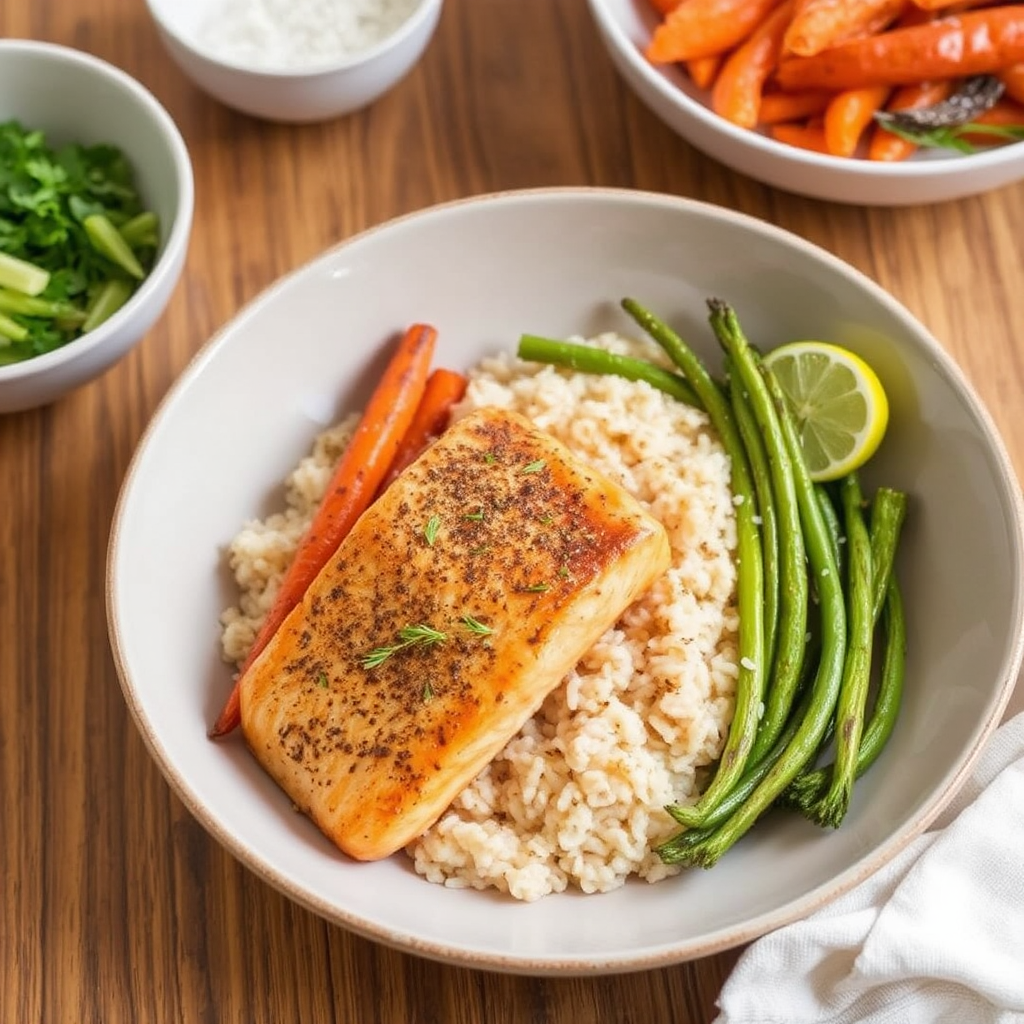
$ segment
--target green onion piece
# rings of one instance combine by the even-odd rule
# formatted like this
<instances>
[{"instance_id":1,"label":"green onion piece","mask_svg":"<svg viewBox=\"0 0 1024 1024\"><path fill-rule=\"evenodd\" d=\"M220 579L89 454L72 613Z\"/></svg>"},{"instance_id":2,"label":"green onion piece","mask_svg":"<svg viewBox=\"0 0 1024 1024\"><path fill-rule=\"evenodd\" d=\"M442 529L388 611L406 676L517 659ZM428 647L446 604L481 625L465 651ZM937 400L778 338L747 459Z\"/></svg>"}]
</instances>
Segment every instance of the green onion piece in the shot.
<instances>
[{"instance_id":1,"label":"green onion piece","mask_svg":"<svg viewBox=\"0 0 1024 1024\"><path fill-rule=\"evenodd\" d=\"M124 305L132 293L132 285L122 280L110 279L100 290L90 306L86 319L82 326L83 333L93 330L105 321Z\"/></svg>"},{"instance_id":2,"label":"green onion piece","mask_svg":"<svg viewBox=\"0 0 1024 1024\"><path fill-rule=\"evenodd\" d=\"M156 247L159 242L159 224L157 215L152 211L143 211L120 226L119 233L132 249L136 249L144 247Z\"/></svg>"},{"instance_id":3,"label":"green onion piece","mask_svg":"<svg viewBox=\"0 0 1024 1024\"><path fill-rule=\"evenodd\" d=\"M29 330L1 312L0 314L0 346L4 346L9 345L12 341L17 342L25 341Z\"/></svg>"},{"instance_id":4,"label":"green onion piece","mask_svg":"<svg viewBox=\"0 0 1024 1024\"><path fill-rule=\"evenodd\" d=\"M41 293L48 285L50 278L49 272L39 266L6 253L0 251L0 286L9 288L28 296L35 296Z\"/></svg>"},{"instance_id":5,"label":"green onion piece","mask_svg":"<svg viewBox=\"0 0 1024 1024\"><path fill-rule=\"evenodd\" d=\"M93 214L84 218L83 225L87 235L94 249L120 267L131 276L141 281L145 276L145 272L128 243L109 219L104 214Z\"/></svg>"}]
</instances>

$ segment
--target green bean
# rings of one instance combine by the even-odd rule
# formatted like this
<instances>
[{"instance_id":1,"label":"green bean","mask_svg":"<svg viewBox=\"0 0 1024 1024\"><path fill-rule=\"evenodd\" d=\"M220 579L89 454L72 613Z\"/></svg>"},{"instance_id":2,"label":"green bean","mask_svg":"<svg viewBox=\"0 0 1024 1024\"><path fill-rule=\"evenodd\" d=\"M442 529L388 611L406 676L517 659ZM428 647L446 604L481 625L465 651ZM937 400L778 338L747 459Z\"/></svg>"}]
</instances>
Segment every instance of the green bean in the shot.
<instances>
[{"instance_id":1,"label":"green bean","mask_svg":"<svg viewBox=\"0 0 1024 1024\"><path fill-rule=\"evenodd\" d=\"M873 629L871 540L862 513L863 498L857 474L852 472L843 478L840 488L849 561L847 607L849 633L841 686L836 709L836 743L834 764L828 789L822 798L811 810L814 819L822 825L838 828L847 812L854 782L858 751L863 732L870 676Z\"/></svg>"},{"instance_id":2,"label":"green bean","mask_svg":"<svg viewBox=\"0 0 1024 1024\"><path fill-rule=\"evenodd\" d=\"M871 716L865 728L857 754L855 773L858 779L870 768L886 745L895 725L900 707L905 679L906 643L906 628L901 595L897 580L893 574L888 581L884 611L886 643L878 690ZM828 765L798 777L789 787L783 797L783 802L809 815L814 805L820 801L830 786L834 766Z\"/></svg>"},{"instance_id":3,"label":"green bean","mask_svg":"<svg viewBox=\"0 0 1024 1024\"><path fill-rule=\"evenodd\" d=\"M805 551L791 457L782 434L778 416L759 367L759 359L748 342L733 310L721 300L713 299L708 301L712 329L731 360L738 380L734 389L744 392L764 440L778 520L780 614L774 662L770 663L764 711L750 756L755 762L772 747L781 732L790 713L803 659L807 626L808 586Z\"/></svg>"},{"instance_id":4,"label":"green bean","mask_svg":"<svg viewBox=\"0 0 1024 1024\"><path fill-rule=\"evenodd\" d=\"M731 464L731 484L736 506L738 574L737 597L739 617L739 664L733 715L725 745L712 781L694 806L686 809L696 824L724 798L741 776L749 759L763 702L766 668L764 656L764 578L760 534L756 518L756 498L747 456L728 401L699 358L674 331L634 300L627 298L622 301L623 308L666 352L694 390L719 436Z\"/></svg>"},{"instance_id":5,"label":"green bean","mask_svg":"<svg viewBox=\"0 0 1024 1024\"><path fill-rule=\"evenodd\" d=\"M846 617L843 591L826 524L803 458L795 426L774 375L762 367L764 378L779 416L780 425L793 463L797 499L810 567L819 591L821 624L821 653L806 710L787 746L749 798L719 827L684 851L683 862L709 868L751 828L816 753L833 716L842 676L846 645Z\"/></svg>"},{"instance_id":6,"label":"green bean","mask_svg":"<svg viewBox=\"0 0 1024 1024\"><path fill-rule=\"evenodd\" d=\"M779 614L779 550L778 521L772 487L769 457L747 394L730 369L732 360L726 360L726 371L730 381L728 394L741 439L748 456L757 502L758 523L760 527L764 578L764 658L767 672L774 663ZM750 755L756 760L756 736L755 749ZM766 689L769 684L767 676Z\"/></svg>"},{"instance_id":7,"label":"green bean","mask_svg":"<svg viewBox=\"0 0 1024 1024\"><path fill-rule=\"evenodd\" d=\"M872 613L873 621L877 622L887 597L889 579L892 572L900 534L907 510L908 498L905 493L890 488L882 487L877 490L872 501L870 524L873 573Z\"/></svg>"},{"instance_id":8,"label":"green bean","mask_svg":"<svg viewBox=\"0 0 1024 1024\"><path fill-rule=\"evenodd\" d=\"M687 405L700 408L700 402L693 390L682 377L653 363L610 352L599 347L556 340L525 334L520 339L517 354L519 358L528 361L557 365L588 373L619 376L632 381L643 381Z\"/></svg>"},{"instance_id":9,"label":"green bean","mask_svg":"<svg viewBox=\"0 0 1024 1024\"><path fill-rule=\"evenodd\" d=\"M822 484L817 484L816 489L824 518L829 531L831 541L841 577L845 579L845 552L846 540L841 522L827 487Z\"/></svg>"}]
</instances>

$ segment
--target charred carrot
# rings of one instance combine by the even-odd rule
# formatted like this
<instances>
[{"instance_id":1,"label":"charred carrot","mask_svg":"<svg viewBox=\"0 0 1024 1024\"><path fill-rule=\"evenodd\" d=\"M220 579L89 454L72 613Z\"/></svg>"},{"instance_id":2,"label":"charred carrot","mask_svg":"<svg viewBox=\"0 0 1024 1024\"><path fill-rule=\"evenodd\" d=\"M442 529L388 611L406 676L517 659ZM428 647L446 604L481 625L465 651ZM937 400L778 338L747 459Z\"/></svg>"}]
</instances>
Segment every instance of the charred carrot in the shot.
<instances>
[{"instance_id":1,"label":"charred carrot","mask_svg":"<svg viewBox=\"0 0 1024 1024\"><path fill-rule=\"evenodd\" d=\"M281 583L274 602L238 674L227 702L211 730L211 737L221 737L232 731L240 722L239 681L264 648L289 613L301 600L306 590L375 495L414 416L423 393L436 341L435 328L419 324L410 327L399 343L367 405L349 445L339 461L324 496Z\"/></svg>"},{"instance_id":2,"label":"charred carrot","mask_svg":"<svg viewBox=\"0 0 1024 1024\"><path fill-rule=\"evenodd\" d=\"M886 108L890 111L907 110L930 106L947 99L953 90L953 83L949 81L920 82L900 89L894 93ZM880 125L873 130L868 148L868 159L877 161L896 162L906 159L914 153L918 148L913 142L886 130Z\"/></svg>"},{"instance_id":3,"label":"charred carrot","mask_svg":"<svg viewBox=\"0 0 1024 1024\"><path fill-rule=\"evenodd\" d=\"M445 428L452 408L464 396L468 382L466 377L458 372L439 367L430 374L413 419L404 436L378 492L382 492Z\"/></svg>"},{"instance_id":4,"label":"charred carrot","mask_svg":"<svg viewBox=\"0 0 1024 1024\"><path fill-rule=\"evenodd\" d=\"M813 152L827 154L828 150L826 145L824 129L821 125L793 123L776 124L770 128L771 137L782 143Z\"/></svg>"},{"instance_id":5,"label":"charred carrot","mask_svg":"<svg viewBox=\"0 0 1024 1024\"><path fill-rule=\"evenodd\" d=\"M765 93L762 97L759 112L759 123L766 125L800 121L806 118L823 114L833 98L833 94L823 90L808 90L808 91L788 93L780 92Z\"/></svg>"},{"instance_id":6,"label":"charred carrot","mask_svg":"<svg viewBox=\"0 0 1024 1024\"><path fill-rule=\"evenodd\" d=\"M783 36L792 14L792 0L786 0L775 8L744 43L726 58L712 89L711 108L724 118L742 127L753 128L758 122L764 84L776 68L781 50Z\"/></svg>"},{"instance_id":7,"label":"charred carrot","mask_svg":"<svg viewBox=\"0 0 1024 1024\"><path fill-rule=\"evenodd\" d=\"M890 25L903 12L907 0L806 0L794 16L784 38L784 49L789 53L805 56L814 55L826 49L859 36L877 33Z\"/></svg>"},{"instance_id":8,"label":"charred carrot","mask_svg":"<svg viewBox=\"0 0 1024 1024\"><path fill-rule=\"evenodd\" d=\"M723 59L722 55L714 55L709 57L697 58L686 62L686 68L690 78L697 87L705 90L710 88L718 75Z\"/></svg>"},{"instance_id":9,"label":"charred carrot","mask_svg":"<svg viewBox=\"0 0 1024 1024\"><path fill-rule=\"evenodd\" d=\"M1024 61L1024 4L982 9L916 26L898 28L872 36L846 42L814 56L785 58L778 68L777 79L781 87L788 90L819 88L838 90L878 85L911 85L917 82L1000 72L1013 64Z\"/></svg>"},{"instance_id":10,"label":"charred carrot","mask_svg":"<svg viewBox=\"0 0 1024 1024\"><path fill-rule=\"evenodd\" d=\"M835 156L850 157L854 155L863 135L872 124L875 113L884 108L890 94L889 86L873 86L860 89L846 90L838 94L829 104L824 113L824 127L826 144L830 153Z\"/></svg>"},{"instance_id":11,"label":"charred carrot","mask_svg":"<svg viewBox=\"0 0 1024 1024\"><path fill-rule=\"evenodd\" d=\"M999 76L1004 86L1006 95L1019 103L1024 103L1024 62L1013 65L1001 72Z\"/></svg>"},{"instance_id":12,"label":"charred carrot","mask_svg":"<svg viewBox=\"0 0 1024 1024\"><path fill-rule=\"evenodd\" d=\"M648 59L654 63L682 62L724 53L744 41L775 7L779 6L780 0L685 0L680 5L666 15L662 23L657 27L645 52Z\"/></svg>"}]
</instances>

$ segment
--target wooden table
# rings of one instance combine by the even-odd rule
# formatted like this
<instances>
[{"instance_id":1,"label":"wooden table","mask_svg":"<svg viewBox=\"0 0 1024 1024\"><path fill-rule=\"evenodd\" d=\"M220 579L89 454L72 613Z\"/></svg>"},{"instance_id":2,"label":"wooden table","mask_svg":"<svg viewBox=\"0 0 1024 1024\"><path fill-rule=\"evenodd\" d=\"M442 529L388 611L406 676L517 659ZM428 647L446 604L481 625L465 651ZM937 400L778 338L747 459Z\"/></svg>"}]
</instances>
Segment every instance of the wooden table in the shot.
<instances>
[{"instance_id":1,"label":"wooden table","mask_svg":"<svg viewBox=\"0 0 1024 1024\"><path fill-rule=\"evenodd\" d=\"M708 1022L734 953L649 973L586 979L519 979L442 966L394 952L339 930L290 903L233 860L194 822L163 782L127 715L107 645L104 603L105 544L118 489L135 444L161 396L214 329L275 278L353 232L402 213L473 193L529 186L579 184L627 186L697 197L763 217L830 249L871 276L910 308L957 357L995 416L1019 472L1024 463L1024 433L1014 413L1024 386L1020 231L1024 221L1024 185L932 208L867 211L782 194L725 169L683 144L626 92L607 60L581 0L449 0L426 60L392 93L358 116L310 127L271 126L234 114L199 93L166 58L141 0L52 0L0 6L0 33L67 43L111 60L145 83L170 110L191 148L197 184L195 229L185 274L165 316L135 351L104 377L48 408L0 418L0 1020L8 1022L378 1022L677 1022Z\"/></svg>"}]
</instances>

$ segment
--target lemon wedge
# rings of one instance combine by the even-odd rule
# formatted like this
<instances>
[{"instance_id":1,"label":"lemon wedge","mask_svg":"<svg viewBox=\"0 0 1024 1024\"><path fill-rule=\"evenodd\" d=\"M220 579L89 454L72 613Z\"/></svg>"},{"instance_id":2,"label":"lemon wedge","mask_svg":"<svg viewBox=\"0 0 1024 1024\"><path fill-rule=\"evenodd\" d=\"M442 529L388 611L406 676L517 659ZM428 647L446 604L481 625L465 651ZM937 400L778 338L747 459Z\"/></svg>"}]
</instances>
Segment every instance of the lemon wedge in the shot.
<instances>
[{"instance_id":1,"label":"lemon wedge","mask_svg":"<svg viewBox=\"0 0 1024 1024\"><path fill-rule=\"evenodd\" d=\"M875 371L854 353L833 344L816 341L798 341L781 346L765 355L763 361L776 377L796 422L805 459L812 479L821 482L838 479L861 466L875 453L885 433L889 417L888 399Z\"/></svg>"}]
</instances>

